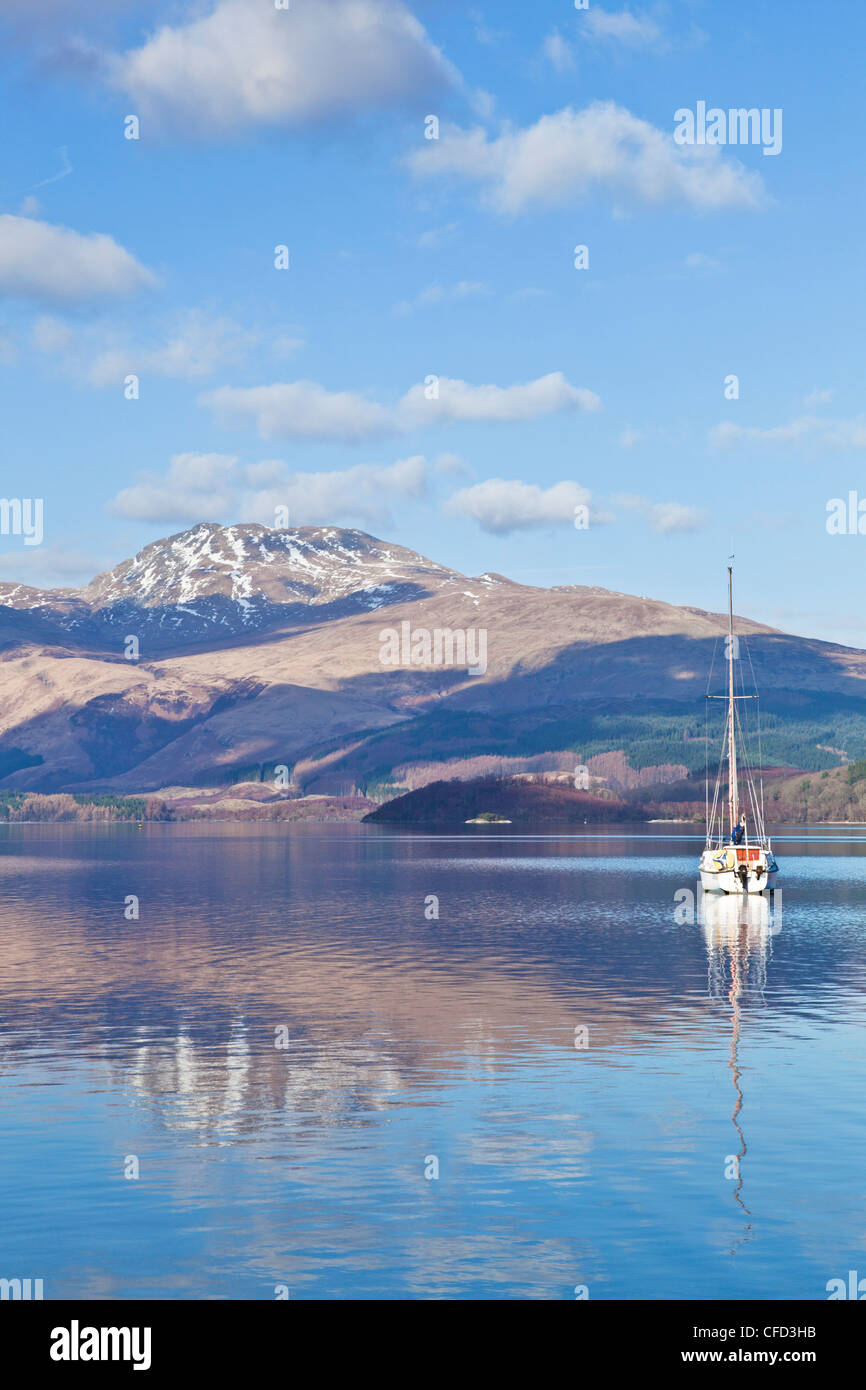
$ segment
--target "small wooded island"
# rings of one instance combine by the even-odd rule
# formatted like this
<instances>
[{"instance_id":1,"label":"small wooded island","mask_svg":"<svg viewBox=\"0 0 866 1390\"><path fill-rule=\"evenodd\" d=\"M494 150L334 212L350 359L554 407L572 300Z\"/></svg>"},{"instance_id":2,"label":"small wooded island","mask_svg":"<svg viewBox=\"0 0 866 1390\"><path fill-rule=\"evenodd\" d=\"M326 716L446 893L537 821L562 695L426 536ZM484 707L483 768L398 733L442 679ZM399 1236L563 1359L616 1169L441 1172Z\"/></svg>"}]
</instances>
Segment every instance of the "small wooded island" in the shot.
<instances>
[{"instance_id":1,"label":"small wooded island","mask_svg":"<svg viewBox=\"0 0 866 1390\"><path fill-rule=\"evenodd\" d=\"M470 781L452 780L434 782L389 801L364 817L365 822L427 826L441 828L464 824L561 825L647 819L644 811L609 794L604 796L576 790L560 783L531 782L517 778L509 779L484 778ZM492 804L498 808L495 813L488 810Z\"/></svg>"}]
</instances>

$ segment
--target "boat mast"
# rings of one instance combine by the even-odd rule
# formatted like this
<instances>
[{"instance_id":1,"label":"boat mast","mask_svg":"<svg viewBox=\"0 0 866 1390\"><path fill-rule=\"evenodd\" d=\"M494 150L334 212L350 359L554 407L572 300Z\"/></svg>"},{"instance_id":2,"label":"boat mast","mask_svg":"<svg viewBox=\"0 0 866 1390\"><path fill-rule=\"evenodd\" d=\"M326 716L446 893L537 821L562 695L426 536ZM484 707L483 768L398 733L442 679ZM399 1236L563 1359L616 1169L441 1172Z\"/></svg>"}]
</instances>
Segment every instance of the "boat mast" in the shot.
<instances>
[{"instance_id":1,"label":"boat mast","mask_svg":"<svg viewBox=\"0 0 866 1390\"><path fill-rule=\"evenodd\" d=\"M732 565L728 565L729 623L728 648L728 803L731 839L739 818L734 703L734 644L733 621L732 580Z\"/></svg>"}]
</instances>

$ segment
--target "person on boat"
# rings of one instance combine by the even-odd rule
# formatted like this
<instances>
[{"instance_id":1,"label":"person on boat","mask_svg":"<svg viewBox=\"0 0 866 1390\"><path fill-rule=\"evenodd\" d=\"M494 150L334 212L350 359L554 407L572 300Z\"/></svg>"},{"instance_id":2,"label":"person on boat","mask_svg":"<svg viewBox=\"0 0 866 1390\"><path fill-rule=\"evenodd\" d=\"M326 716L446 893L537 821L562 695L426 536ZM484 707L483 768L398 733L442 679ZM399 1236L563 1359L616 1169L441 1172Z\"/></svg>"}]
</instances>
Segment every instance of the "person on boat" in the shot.
<instances>
[{"instance_id":1,"label":"person on boat","mask_svg":"<svg viewBox=\"0 0 866 1390\"><path fill-rule=\"evenodd\" d=\"M745 834L745 814L743 814L738 825L734 829L731 836L732 844L739 845L743 842Z\"/></svg>"}]
</instances>

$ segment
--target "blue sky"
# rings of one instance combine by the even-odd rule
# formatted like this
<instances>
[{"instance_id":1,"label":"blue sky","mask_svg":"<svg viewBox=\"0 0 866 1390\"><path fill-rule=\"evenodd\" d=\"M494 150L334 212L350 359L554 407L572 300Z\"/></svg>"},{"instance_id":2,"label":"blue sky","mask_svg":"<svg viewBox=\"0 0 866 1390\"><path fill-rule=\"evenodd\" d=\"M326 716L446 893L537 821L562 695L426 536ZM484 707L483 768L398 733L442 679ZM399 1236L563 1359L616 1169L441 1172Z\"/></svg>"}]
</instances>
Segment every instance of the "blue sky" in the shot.
<instances>
[{"instance_id":1,"label":"blue sky","mask_svg":"<svg viewBox=\"0 0 866 1390\"><path fill-rule=\"evenodd\" d=\"M866 26L860 3L622 4L399 4L394 0L248 0L92 0L2 0L3 156L0 172L0 391L3 497L44 497L44 543L0 535L0 578L47 586L80 583L152 541L200 520L274 522L275 505L288 505L290 523L357 525L471 574L494 570L529 584L589 584L710 608L723 607L726 556L736 551L738 610L791 631L866 646L860 594L866 536L827 534L827 502L865 488L862 336L864 224L858 70ZM782 112L782 150L771 156L758 145L678 146L674 113L698 104ZM589 506L589 528L574 528L574 505ZM589 247L589 268L574 269L574 246ZM124 138L126 116L138 116L140 139ZM725 399L725 377L739 377L739 399ZM289 270L274 268L278 245L289 247ZM423 382L439 377L439 400L426 400ZM439 140L425 139L425 117L437 116ZM124 398L127 376L138 376L139 399Z\"/></svg>"}]
</instances>

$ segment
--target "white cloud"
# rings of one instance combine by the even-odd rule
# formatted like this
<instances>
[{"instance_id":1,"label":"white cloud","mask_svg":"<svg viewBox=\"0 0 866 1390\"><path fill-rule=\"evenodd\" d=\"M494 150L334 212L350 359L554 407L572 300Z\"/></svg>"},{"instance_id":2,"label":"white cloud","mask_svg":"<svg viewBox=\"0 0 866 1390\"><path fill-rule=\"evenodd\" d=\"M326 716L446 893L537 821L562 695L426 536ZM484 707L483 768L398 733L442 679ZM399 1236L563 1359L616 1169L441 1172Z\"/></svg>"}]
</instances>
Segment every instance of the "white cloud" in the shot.
<instances>
[{"instance_id":1,"label":"white cloud","mask_svg":"<svg viewBox=\"0 0 866 1390\"><path fill-rule=\"evenodd\" d=\"M420 383L410 389L393 409L353 392L330 392L316 382L300 381L247 388L222 387L202 394L198 402L214 410L222 426L253 422L262 438L278 437L352 443L420 427L459 422L514 422L562 411L597 411L602 403L592 391L571 385L560 371L532 381L503 388L495 385L474 386L459 379L437 378L436 395L428 399L428 392L435 388Z\"/></svg>"},{"instance_id":2,"label":"white cloud","mask_svg":"<svg viewBox=\"0 0 866 1390\"><path fill-rule=\"evenodd\" d=\"M211 375L218 367L239 361L256 340L255 335L247 332L228 318L209 318L196 310L182 315L160 344L147 348L113 348L102 352L93 363L88 374L93 385L108 385L120 382L128 372L191 380Z\"/></svg>"},{"instance_id":3,"label":"white cloud","mask_svg":"<svg viewBox=\"0 0 866 1390\"><path fill-rule=\"evenodd\" d=\"M294 0L289 10L277 10L271 0L218 0L211 13L180 25L162 27L142 46L111 59L110 80L130 97L146 123L210 136L257 125L289 125L401 103L415 104L458 78L418 21L398 0Z\"/></svg>"},{"instance_id":4,"label":"white cloud","mask_svg":"<svg viewBox=\"0 0 866 1390\"><path fill-rule=\"evenodd\" d=\"M90 300L123 296L156 283L154 275L108 235L93 233L84 235L65 227L10 214L1 214L0 219L0 294L63 305L79 304Z\"/></svg>"},{"instance_id":5,"label":"white cloud","mask_svg":"<svg viewBox=\"0 0 866 1390\"><path fill-rule=\"evenodd\" d=\"M613 196L650 204L677 203L704 211L733 207L756 207L761 204L763 184L759 176L722 154L719 146L676 145L672 131L661 130L613 102L596 102L579 112L568 107L521 130L506 129L492 140L483 129L442 128L439 141L431 141L408 157L408 167L416 176L459 175L481 185L495 208L504 213L517 213L534 204L562 204L600 188Z\"/></svg>"},{"instance_id":6,"label":"white cloud","mask_svg":"<svg viewBox=\"0 0 866 1390\"><path fill-rule=\"evenodd\" d=\"M213 409L224 426L253 420L262 438L280 437L354 443L384 434L391 429L390 414L384 407L354 392L330 392L317 383L308 380L246 388L222 387L202 395L199 402Z\"/></svg>"},{"instance_id":7,"label":"white cloud","mask_svg":"<svg viewBox=\"0 0 866 1390\"><path fill-rule=\"evenodd\" d=\"M575 481L563 481L545 489L522 481L494 478L460 490L451 496L446 504L448 514L471 517L484 531L502 536L517 531L535 529L556 525L574 525L576 506L589 505L591 493ZM597 513L591 518L597 522L608 519Z\"/></svg>"},{"instance_id":8,"label":"white cloud","mask_svg":"<svg viewBox=\"0 0 866 1390\"><path fill-rule=\"evenodd\" d=\"M563 411L596 411L602 406L599 398L589 389L572 386L561 372L554 372L532 381L503 388L495 385L473 386L461 380L442 377L438 379L438 397L427 399L427 388L421 383L410 389L400 402L399 413L409 422L415 424L489 421L494 422L515 422Z\"/></svg>"},{"instance_id":9,"label":"white cloud","mask_svg":"<svg viewBox=\"0 0 866 1390\"><path fill-rule=\"evenodd\" d=\"M627 494L616 496L612 499L614 504L638 512L648 520L653 530L661 534L684 533L699 530L707 520L707 513L702 509L675 502L653 503L643 497Z\"/></svg>"},{"instance_id":10,"label":"white cloud","mask_svg":"<svg viewBox=\"0 0 866 1390\"><path fill-rule=\"evenodd\" d=\"M717 448L730 448L742 442L751 442L765 444L790 444L799 442L825 423L809 416L802 416L785 425L766 428L740 425L732 422L724 422L712 428L709 434L710 445Z\"/></svg>"},{"instance_id":11,"label":"white cloud","mask_svg":"<svg viewBox=\"0 0 866 1390\"><path fill-rule=\"evenodd\" d=\"M423 456L416 455L387 466L358 465L349 469L314 473L284 471L282 478L272 478L271 486L246 494L241 505L242 519L273 525L277 507L287 507L291 525L342 524L359 521L362 525L388 523L390 519L390 503L399 500L413 500L423 495L427 482L427 464ZM255 471L248 470L252 482Z\"/></svg>"},{"instance_id":12,"label":"white cloud","mask_svg":"<svg viewBox=\"0 0 866 1390\"><path fill-rule=\"evenodd\" d=\"M661 29L647 14L634 14L626 10L617 12L605 11L593 3L584 15L579 16L581 24L593 37L613 40L632 47L640 47L656 44L661 38Z\"/></svg>"},{"instance_id":13,"label":"white cloud","mask_svg":"<svg viewBox=\"0 0 866 1390\"><path fill-rule=\"evenodd\" d=\"M177 315L150 344L131 344L120 332L102 323L85 325L76 330L45 315L35 323L32 334L34 344L40 351L60 357L65 370L96 387L118 386L129 373L186 380L200 379L210 375L219 367L240 361L257 338L226 317L212 318L198 310L190 310Z\"/></svg>"},{"instance_id":14,"label":"white cloud","mask_svg":"<svg viewBox=\"0 0 866 1390\"><path fill-rule=\"evenodd\" d=\"M719 448L730 448L742 443L771 446L800 444L813 441L825 446L842 449L866 449L866 416L848 420L831 420L805 414L781 426L767 427L742 426L731 422L726 422L714 427L709 434L710 445Z\"/></svg>"},{"instance_id":15,"label":"white cloud","mask_svg":"<svg viewBox=\"0 0 866 1390\"><path fill-rule=\"evenodd\" d=\"M166 522L214 520L231 514L234 504L233 484L237 461L237 457L217 454L184 453L173 457L166 475L143 474L133 486L121 490L108 504L107 509L111 514L131 519L160 523Z\"/></svg>"},{"instance_id":16,"label":"white cloud","mask_svg":"<svg viewBox=\"0 0 866 1390\"><path fill-rule=\"evenodd\" d=\"M574 67L574 49L562 36L557 29L550 34L546 37L542 46L542 53L558 72L564 72Z\"/></svg>"},{"instance_id":17,"label":"white cloud","mask_svg":"<svg viewBox=\"0 0 866 1390\"><path fill-rule=\"evenodd\" d=\"M123 489L108 503L107 510L115 516L156 523L194 522L235 517L274 525L276 507L288 507L291 524L389 523L391 504L396 501L409 501L421 497L427 488L428 466L424 457L416 454L389 465L363 465L327 472L292 472L283 460L271 459L240 467L236 455L186 453L173 457L165 474L143 473L132 486Z\"/></svg>"}]
</instances>

